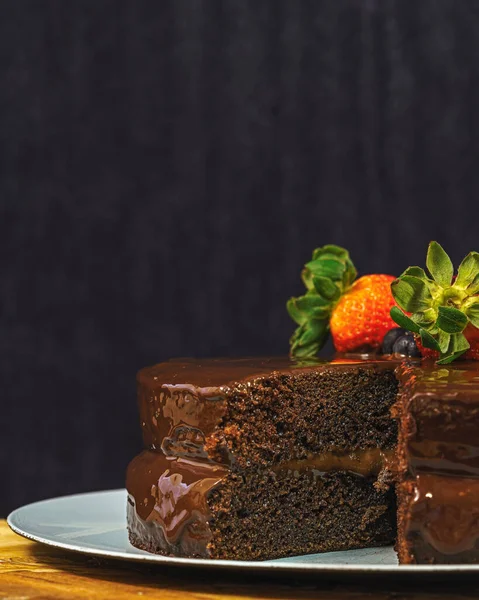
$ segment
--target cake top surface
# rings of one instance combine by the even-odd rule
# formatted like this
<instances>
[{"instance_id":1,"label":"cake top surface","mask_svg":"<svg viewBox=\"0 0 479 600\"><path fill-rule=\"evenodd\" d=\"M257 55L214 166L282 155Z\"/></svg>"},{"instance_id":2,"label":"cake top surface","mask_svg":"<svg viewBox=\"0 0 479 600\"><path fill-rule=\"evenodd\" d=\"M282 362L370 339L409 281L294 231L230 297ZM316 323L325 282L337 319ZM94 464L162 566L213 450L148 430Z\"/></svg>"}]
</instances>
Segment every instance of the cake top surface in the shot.
<instances>
[{"instance_id":1,"label":"cake top surface","mask_svg":"<svg viewBox=\"0 0 479 600\"><path fill-rule=\"evenodd\" d=\"M432 361L423 361L419 364L404 363L398 371L399 377L403 385L407 387L410 395L430 396L436 399L455 400L465 403L479 404L479 365L477 361L462 361L445 366L438 365Z\"/></svg>"},{"instance_id":2,"label":"cake top surface","mask_svg":"<svg viewBox=\"0 0 479 600\"><path fill-rule=\"evenodd\" d=\"M236 383L269 376L273 373L299 373L312 370L341 369L347 370L361 366L366 368L389 369L393 368L400 363L397 359L367 355L344 356L339 356L329 361L317 359L297 360L292 359L287 356L205 359L181 358L171 360L140 370L137 377L140 382L159 385L180 386L187 384L202 388L227 386Z\"/></svg>"}]
</instances>

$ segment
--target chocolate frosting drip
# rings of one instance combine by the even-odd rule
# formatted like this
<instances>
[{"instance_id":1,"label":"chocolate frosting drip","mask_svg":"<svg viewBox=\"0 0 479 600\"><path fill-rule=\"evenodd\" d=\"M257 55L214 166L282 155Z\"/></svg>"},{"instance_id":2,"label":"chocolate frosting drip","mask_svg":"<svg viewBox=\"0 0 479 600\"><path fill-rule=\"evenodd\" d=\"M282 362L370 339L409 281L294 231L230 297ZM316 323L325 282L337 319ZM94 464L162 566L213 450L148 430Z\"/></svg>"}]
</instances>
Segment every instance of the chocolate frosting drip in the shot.
<instances>
[{"instance_id":1,"label":"chocolate frosting drip","mask_svg":"<svg viewBox=\"0 0 479 600\"><path fill-rule=\"evenodd\" d=\"M132 534L143 540L149 540L152 545L161 548L165 551L200 556L207 556L207 544L211 537L208 521L210 515L207 503L207 494L218 485L227 472L227 468L218 465L180 458L171 458L154 451L144 451L131 462L127 471L127 489L129 493L129 527Z\"/></svg>"},{"instance_id":2,"label":"chocolate frosting drip","mask_svg":"<svg viewBox=\"0 0 479 600\"><path fill-rule=\"evenodd\" d=\"M415 494L411 501L407 525L408 537L413 538L418 534L424 543L430 546L434 552L450 556L479 550L479 481L475 479L442 477L435 475L420 474L415 479Z\"/></svg>"},{"instance_id":3,"label":"chocolate frosting drip","mask_svg":"<svg viewBox=\"0 0 479 600\"><path fill-rule=\"evenodd\" d=\"M205 447L206 437L212 433L224 414L226 398L223 392L218 388L202 388L187 384L175 384L165 383L150 385L140 378L138 388L139 409L145 447L161 451L167 456L179 456L200 459L207 459L207 453Z\"/></svg>"},{"instance_id":4,"label":"chocolate frosting drip","mask_svg":"<svg viewBox=\"0 0 479 600\"><path fill-rule=\"evenodd\" d=\"M479 545L479 368L476 362L459 361L454 364L442 367L426 361L419 366L404 364L398 368L397 373L402 388L401 399L398 405L401 422L399 446L403 480L399 490L407 489L405 510L404 533L409 542L412 554L417 562L477 562Z\"/></svg>"},{"instance_id":5,"label":"chocolate frosting drip","mask_svg":"<svg viewBox=\"0 0 479 600\"><path fill-rule=\"evenodd\" d=\"M461 362L443 368L426 362L419 366L403 365L398 370L398 376L402 384L403 392L403 427L405 459L411 475L422 473L434 473L460 477L479 477L479 370L476 362Z\"/></svg>"}]
</instances>

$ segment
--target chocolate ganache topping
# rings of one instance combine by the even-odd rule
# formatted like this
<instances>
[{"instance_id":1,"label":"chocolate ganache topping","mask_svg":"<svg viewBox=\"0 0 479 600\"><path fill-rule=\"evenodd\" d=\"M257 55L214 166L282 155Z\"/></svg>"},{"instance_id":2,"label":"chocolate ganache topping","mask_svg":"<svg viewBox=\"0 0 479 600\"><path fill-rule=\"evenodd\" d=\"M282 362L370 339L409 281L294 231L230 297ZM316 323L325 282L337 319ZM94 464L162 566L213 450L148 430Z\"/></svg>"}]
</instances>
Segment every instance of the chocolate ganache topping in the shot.
<instances>
[{"instance_id":1,"label":"chocolate ganache topping","mask_svg":"<svg viewBox=\"0 0 479 600\"><path fill-rule=\"evenodd\" d=\"M458 362L445 368L426 362L420 366L402 365L398 370L398 376L401 382L405 401L404 412L406 421L404 429L406 433L406 460L411 474L428 473L456 476L479 477L479 370L476 362Z\"/></svg>"},{"instance_id":2,"label":"chocolate ganache topping","mask_svg":"<svg viewBox=\"0 0 479 600\"><path fill-rule=\"evenodd\" d=\"M162 449L165 455L207 458L204 446L205 439L212 434L224 414L226 401L231 388L241 382L245 384L269 376L273 373L288 374L331 369L352 370L359 366L390 370L400 362L386 358L382 359L367 355L353 357L339 357L330 362L313 359L298 361L285 357L230 359L206 359L201 361L192 359L176 359L143 369L138 373L138 396L140 417L145 447L155 450Z\"/></svg>"},{"instance_id":3,"label":"chocolate ganache topping","mask_svg":"<svg viewBox=\"0 0 479 600\"><path fill-rule=\"evenodd\" d=\"M479 536L479 480L470 478L455 478L421 474L416 476L416 490L410 506L409 537L419 536L420 540L418 547L418 552L425 551L425 555L440 554L451 556L457 555L461 562L471 562L468 553L477 551L477 547ZM476 557L472 562L478 562Z\"/></svg>"},{"instance_id":4,"label":"chocolate ganache topping","mask_svg":"<svg viewBox=\"0 0 479 600\"><path fill-rule=\"evenodd\" d=\"M459 362L443 367L425 361L420 366L402 365L397 372L402 385L402 442L399 446L403 455L400 459L414 488L409 494L406 524L407 537L414 541L416 560L421 562L431 555L438 561L441 555L450 556L449 560L470 562L471 557L469 553L477 550L479 541L479 369L476 362Z\"/></svg>"}]
</instances>

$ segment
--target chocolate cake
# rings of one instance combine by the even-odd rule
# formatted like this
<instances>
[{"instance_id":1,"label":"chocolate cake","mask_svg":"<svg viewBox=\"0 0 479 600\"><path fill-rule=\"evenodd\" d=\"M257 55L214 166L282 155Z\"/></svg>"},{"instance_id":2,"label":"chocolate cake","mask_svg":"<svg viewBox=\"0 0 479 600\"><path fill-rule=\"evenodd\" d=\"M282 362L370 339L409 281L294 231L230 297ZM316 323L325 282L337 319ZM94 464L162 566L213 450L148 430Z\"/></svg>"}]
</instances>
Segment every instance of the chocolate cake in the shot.
<instances>
[{"instance_id":1,"label":"chocolate cake","mask_svg":"<svg viewBox=\"0 0 479 600\"><path fill-rule=\"evenodd\" d=\"M297 326L290 340L290 358L219 360L176 360L141 370L138 377L139 404L145 450L130 463L127 473L129 534L132 544L147 551L178 556L241 559L270 559L300 554L357 548L391 543L397 536L396 545L400 563L479 563L479 252L469 252L457 269L441 245L432 240L427 249L426 269L411 265L398 278L383 274L358 275L347 249L330 244L315 249L300 274L306 291L287 301L287 311ZM316 357L329 335L342 358L322 363ZM354 358L349 353L370 352Z\"/></svg>"},{"instance_id":2,"label":"chocolate cake","mask_svg":"<svg viewBox=\"0 0 479 600\"><path fill-rule=\"evenodd\" d=\"M337 359L329 363L315 360L296 362L286 358L225 360L175 360L141 370L138 376L138 395L145 450L130 463L127 473L129 538L132 544L148 551L167 555L232 559L270 559L292 555L392 544L396 533L396 509L389 462L394 456L397 438L397 424L389 415L397 396L398 382L393 371L399 362L391 359Z\"/></svg>"},{"instance_id":3,"label":"chocolate cake","mask_svg":"<svg viewBox=\"0 0 479 600\"><path fill-rule=\"evenodd\" d=\"M400 563L479 563L479 363L470 361L443 366L425 362L415 366L405 364L396 371L402 388L394 412L400 420L398 455L399 478L398 489L398 531L397 548Z\"/></svg>"}]
</instances>

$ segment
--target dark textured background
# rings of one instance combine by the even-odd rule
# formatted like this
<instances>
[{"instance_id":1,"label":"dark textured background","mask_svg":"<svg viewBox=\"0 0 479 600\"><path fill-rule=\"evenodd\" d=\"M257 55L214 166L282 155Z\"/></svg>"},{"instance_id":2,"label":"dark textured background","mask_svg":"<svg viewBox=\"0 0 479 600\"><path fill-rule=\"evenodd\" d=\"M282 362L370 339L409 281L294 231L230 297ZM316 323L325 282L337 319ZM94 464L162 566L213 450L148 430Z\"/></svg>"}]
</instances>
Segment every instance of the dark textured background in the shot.
<instances>
[{"instance_id":1,"label":"dark textured background","mask_svg":"<svg viewBox=\"0 0 479 600\"><path fill-rule=\"evenodd\" d=\"M173 356L284 353L292 326L283 306L286 298L301 291L298 271L314 247L330 241L348 246L360 270L397 273L410 263L423 262L427 241L437 237L457 259L469 249L478 248L479 142L479 5L476 0L283 0L42 1L6 0L0 3L0 372L2 391L0 477L0 515L24 502L59 494L122 486L126 463L140 447L134 378L137 368Z\"/></svg>"}]
</instances>

